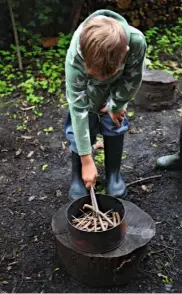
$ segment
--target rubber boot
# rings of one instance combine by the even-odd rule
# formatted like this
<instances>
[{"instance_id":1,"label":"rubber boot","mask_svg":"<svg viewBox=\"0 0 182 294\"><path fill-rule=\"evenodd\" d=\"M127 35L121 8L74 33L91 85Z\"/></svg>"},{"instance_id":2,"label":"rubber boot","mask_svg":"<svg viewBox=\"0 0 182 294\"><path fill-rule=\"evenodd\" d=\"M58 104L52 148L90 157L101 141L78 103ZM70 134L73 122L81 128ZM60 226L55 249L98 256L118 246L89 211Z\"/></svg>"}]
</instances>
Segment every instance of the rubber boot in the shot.
<instances>
[{"instance_id":1,"label":"rubber boot","mask_svg":"<svg viewBox=\"0 0 182 294\"><path fill-rule=\"evenodd\" d=\"M123 149L124 134L119 136L104 136L104 144L105 160L105 164L106 182L108 193L110 196L117 197L121 197L125 196L127 192L126 190L126 186L123 180L120 171L121 161Z\"/></svg>"},{"instance_id":2,"label":"rubber boot","mask_svg":"<svg viewBox=\"0 0 182 294\"><path fill-rule=\"evenodd\" d=\"M80 157L77 153L73 152L72 153L72 180L68 195L70 200L75 200L81 197L86 196L89 194L83 182L82 177L82 166L81 162Z\"/></svg>"},{"instance_id":3,"label":"rubber boot","mask_svg":"<svg viewBox=\"0 0 182 294\"><path fill-rule=\"evenodd\" d=\"M179 144L180 146L178 154L177 152L176 154L163 156L157 159L156 165L158 168L172 170L182 170L182 118L181 116L180 125L180 133Z\"/></svg>"},{"instance_id":4,"label":"rubber boot","mask_svg":"<svg viewBox=\"0 0 182 294\"><path fill-rule=\"evenodd\" d=\"M163 156L158 158L156 163L158 168L171 170L182 169L182 161L180 155L180 153L178 153L176 154Z\"/></svg>"}]
</instances>

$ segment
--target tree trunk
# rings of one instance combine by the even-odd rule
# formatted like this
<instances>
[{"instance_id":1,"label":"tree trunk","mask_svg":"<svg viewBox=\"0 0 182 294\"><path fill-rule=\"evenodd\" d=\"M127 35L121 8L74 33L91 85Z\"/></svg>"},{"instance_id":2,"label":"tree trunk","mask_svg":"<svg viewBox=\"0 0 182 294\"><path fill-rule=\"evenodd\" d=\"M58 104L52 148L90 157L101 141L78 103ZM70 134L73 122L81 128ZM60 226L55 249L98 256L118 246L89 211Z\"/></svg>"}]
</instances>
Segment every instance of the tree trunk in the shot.
<instances>
[{"instance_id":1,"label":"tree trunk","mask_svg":"<svg viewBox=\"0 0 182 294\"><path fill-rule=\"evenodd\" d=\"M9 9L9 11L11 19L12 25L14 36L16 46L17 54L18 61L19 65L19 69L22 70L23 68L21 55L19 43L18 35L16 27L14 15L12 7L12 3L11 0L7 0L8 5Z\"/></svg>"},{"instance_id":2,"label":"tree trunk","mask_svg":"<svg viewBox=\"0 0 182 294\"><path fill-rule=\"evenodd\" d=\"M73 10L74 15L75 15L72 23L71 32L72 33L74 32L78 24L78 20L79 21L82 10L83 4L84 4L84 0L79 0L78 3L77 1Z\"/></svg>"}]
</instances>

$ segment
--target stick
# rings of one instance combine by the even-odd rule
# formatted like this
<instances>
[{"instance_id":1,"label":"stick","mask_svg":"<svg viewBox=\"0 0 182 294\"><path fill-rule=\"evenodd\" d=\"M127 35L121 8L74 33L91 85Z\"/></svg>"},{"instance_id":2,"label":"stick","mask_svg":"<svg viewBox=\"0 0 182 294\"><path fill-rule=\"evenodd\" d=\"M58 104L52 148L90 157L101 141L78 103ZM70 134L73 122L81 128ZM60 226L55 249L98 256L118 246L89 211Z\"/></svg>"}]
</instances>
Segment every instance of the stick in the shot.
<instances>
[{"instance_id":1,"label":"stick","mask_svg":"<svg viewBox=\"0 0 182 294\"><path fill-rule=\"evenodd\" d=\"M109 225L108 222L105 222L103 223L105 227L105 230L107 230Z\"/></svg>"},{"instance_id":2,"label":"stick","mask_svg":"<svg viewBox=\"0 0 182 294\"><path fill-rule=\"evenodd\" d=\"M102 215L102 218L106 220L111 226L114 226L113 222L103 213L99 210L97 212L101 217ZM87 204L85 204L83 208L83 209L86 208L90 209L95 212L96 212L92 206Z\"/></svg>"},{"instance_id":3,"label":"stick","mask_svg":"<svg viewBox=\"0 0 182 294\"><path fill-rule=\"evenodd\" d=\"M8 5L9 9L9 11L11 19L14 35L16 47L18 60L19 65L19 69L22 70L23 70L22 60L21 55L20 49L18 36L15 20L13 11L12 4L11 0L7 0Z\"/></svg>"},{"instance_id":4,"label":"stick","mask_svg":"<svg viewBox=\"0 0 182 294\"><path fill-rule=\"evenodd\" d=\"M105 231L106 230L101 217L100 214L98 217L102 230Z\"/></svg>"},{"instance_id":5,"label":"stick","mask_svg":"<svg viewBox=\"0 0 182 294\"><path fill-rule=\"evenodd\" d=\"M116 225L116 217L115 212L112 213L112 217L114 225L115 227Z\"/></svg>"},{"instance_id":6,"label":"stick","mask_svg":"<svg viewBox=\"0 0 182 294\"><path fill-rule=\"evenodd\" d=\"M120 216L118 212L116 212L115 215L116 215L117 223L118 225L121 221Z\"/></svg>"},{"instance_id":7,"label":"stick","mask_svg":"<svg viewBox=\"0 0 182 294\"><path fill-rule=\"evenodd\" d=\"M148 177L141 179L139 179L135 181L131 182L127 184L126 183L126 187L128 187L132 185L147 181L152 180L150 179L160 178L163 176L161 175L156 175L154 176Z\"/></svg>"},{"instance_id":8,"label":"stick","mask_svg":"<svg viewBox=\"0 0 182 294\"><path fill-rule=\"evenodd\" d=\"M88 228L91 223L91 221L87 222L81 229L83 230Z\"/></svg>"},{"instance_id":9,"label":"stick","mask_svg":"<svg viewBox=\"0 0 182 294\"><path fill-rule=\"evenodd\" d=\"M94 230L96 233L97 229L97 220L98 219L94 218Z\"/></svg>"},{"instance_id":10,"label":"stick","mask_svg":"<svg viewBox=\"0 0 182 294\"><path fill-rule=\"evenodd\" d=\"M90 195L91 193L91 198L92 206L94 209L94 210L96 213L97 214L98 209L99 211L97 202L96 197L94 192L94 188L92 187L91 186Z\"/></svg>"},{"instance_id":11,"label":"stick","mask_svg":"<svg viewBox=\"0 0 182 294\"><path fill-rule=\"evenodd\" d=\"M74 226L77 228L78 228L82 225L86 223L87 219L85 219L87 218L83 219Z\"/></svg>"}]
</instances>

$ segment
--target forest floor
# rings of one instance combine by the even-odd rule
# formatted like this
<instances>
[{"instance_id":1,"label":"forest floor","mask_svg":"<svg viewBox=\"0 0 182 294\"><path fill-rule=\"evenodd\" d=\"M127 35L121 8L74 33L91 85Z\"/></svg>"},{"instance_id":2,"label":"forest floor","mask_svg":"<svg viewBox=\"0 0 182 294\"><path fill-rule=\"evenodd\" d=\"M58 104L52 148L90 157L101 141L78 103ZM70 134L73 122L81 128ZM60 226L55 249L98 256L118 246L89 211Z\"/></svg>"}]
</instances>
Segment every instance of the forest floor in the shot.
<instances>
[{"instance_id":1,"label":"forest floor","mask_svg":"<svg viewBox=\"0 0 182 294\"><path fill-rule=\"evenodd\" d=\"M55 262L55 240L51 230L51 220L53 213L68 201L67 195L71 177L71 163L70 152L65 139L63 131L64 120L66 115L66 110L62 109L55 101L44 107L43 118L36 119L33 115L28 130L23 133L16 130L17 122L10 114L20 111L20 106L13 99L1 105L0 122L0 201L1 205L0 222L0 290L7 292L47 292L51 293L60 292L86 292L136 292L140 293L151 292L182 292L182 174L178 172L160 171L155 168L156 159L162 155L179 151L179 139L180 119L178 110L180 107L182 95L179 91L177 103L170 109L158 112L147 112L135 107L135 115L131 122L131 128L135 130L135 134L126 134L124 149L126 155L122 163L124 180L128 183L141 177L146 177L158 174L163 176L159 179L155 179L146 184L140 184L130 187L126 199L131 201L150 214L157 223L157 232L150 244L149 252L143 261L139 271L136 276L130 284L121 288L99 289L90 288L81 284L68 275L63 268L58 268ZM51 126L54 130L46 134L45 130ZM103 168L99 167L101 176ZM27 115L32 116L28 109Z\"/></svg>"}]
</instances>

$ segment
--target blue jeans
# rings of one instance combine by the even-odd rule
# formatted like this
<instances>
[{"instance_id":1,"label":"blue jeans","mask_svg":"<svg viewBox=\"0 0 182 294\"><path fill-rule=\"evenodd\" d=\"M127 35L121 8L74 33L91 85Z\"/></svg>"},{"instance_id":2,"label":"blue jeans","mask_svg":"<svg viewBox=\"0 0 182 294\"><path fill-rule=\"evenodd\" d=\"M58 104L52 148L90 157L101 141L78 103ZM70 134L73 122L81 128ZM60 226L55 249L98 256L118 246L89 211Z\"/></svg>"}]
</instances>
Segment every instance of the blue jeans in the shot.
<instances>
[{"instance_id":1,"label":"blue jeans","mask_svg":"<svg viewBox=\"0 0 182 294\"><path fill-rule=\"evenodd\" d=\"M89 121L90 137L92 146L96 141L96 138L98 134L100 134L104 136L115 136L122 135L127 132L129 127L127 118L126 118L121 122L119 127L116 126L110 117L109 114L99 115L98 115L94 113L89 113ZM69 112L65 123L64 131L67 139L69 143L69 145L73 152L78 153L74 136L71 119L70 113Z\"/></svg>"}]
</instances>

